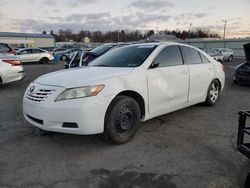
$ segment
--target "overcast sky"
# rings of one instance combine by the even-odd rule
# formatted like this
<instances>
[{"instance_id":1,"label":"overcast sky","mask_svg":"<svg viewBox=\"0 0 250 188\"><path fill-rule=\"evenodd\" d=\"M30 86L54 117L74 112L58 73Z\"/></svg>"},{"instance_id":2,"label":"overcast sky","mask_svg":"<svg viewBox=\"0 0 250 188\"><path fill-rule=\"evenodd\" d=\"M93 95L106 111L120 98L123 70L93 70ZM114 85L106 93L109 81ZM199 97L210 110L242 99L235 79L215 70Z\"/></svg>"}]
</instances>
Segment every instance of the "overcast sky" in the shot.
<instances>
[{"instance_id":1,"label":"overcast sky","mask_svg":"<svg viewBox=\"0 0 250 188\"><path fill-rule=\"evenodd\" d=\"M40 33L44 30L48 31L53 30L56 32L60 29L64 29L69 28L76 32L82 29L87 30L98 30L105 31L110 30L133 29L146 30L151 29L156 30L157 26L161 30L167 29L172 30L178 29L183 30L188 30L191 22L192 28L199 27L208 28L212 31L222 34L224 25L223 20L228 20L227 37L243 37L250 36L250 0L160 0L72 0L0 0L0 31L21 32L36 32Z\"/></svg>"}]
</instances>

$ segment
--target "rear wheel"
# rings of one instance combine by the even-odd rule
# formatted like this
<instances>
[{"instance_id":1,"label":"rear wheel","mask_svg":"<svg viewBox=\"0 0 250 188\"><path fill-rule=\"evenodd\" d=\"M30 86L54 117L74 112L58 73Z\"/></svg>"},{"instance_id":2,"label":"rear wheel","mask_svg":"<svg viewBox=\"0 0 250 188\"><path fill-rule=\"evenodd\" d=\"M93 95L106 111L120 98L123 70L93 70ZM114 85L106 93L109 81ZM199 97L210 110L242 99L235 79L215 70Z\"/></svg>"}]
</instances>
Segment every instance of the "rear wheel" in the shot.
<instances>
[{"instance_id":1,"label":"rear wheel","mask_svg":"<svg viewBox=\"0 0 250 188\"><path fill-rule=\"evenodd\" d=\"M117 96L112 102L110 106L107 111L105 119L105 129L103 134L103 138L111 140L113 143L118 144L122 144L126 143L132 139L136 132L141 115L140 110L140 108L137 102L132 98L125 96Z\"/></svg>"},{"instance_id":2,"label":"rear wheel","mask_svg":"<svg viewBox=\"0 0 250 188\"><path fill-rule=\"evenodd\" d=\"M206 104L210 106L216 105L215 104L217 101L219 97L220 93L220 85L218 80L214 80L211 84L209 88L207 93Z\"/></svg>"},{"instance_id":3,"label":"rear wheel","mask_svg":"<svg viewBox=\"0 0 250 188\"><path fill-rule=\"evenodd\" d=\"M68 58L64 55L62 55L61 60L66 61L67 59Z\"/></svg>"},{"instance_id":4,"label":"rear wheel","mask_svg":"<svg viewBox=\"0 0 250 188\"><path fill-rule=\"evenodd\" d=\"M41 64L45 64L49 63L49 59L45 57L41 59L40 62Z\"/></svg>"}]
</instances>

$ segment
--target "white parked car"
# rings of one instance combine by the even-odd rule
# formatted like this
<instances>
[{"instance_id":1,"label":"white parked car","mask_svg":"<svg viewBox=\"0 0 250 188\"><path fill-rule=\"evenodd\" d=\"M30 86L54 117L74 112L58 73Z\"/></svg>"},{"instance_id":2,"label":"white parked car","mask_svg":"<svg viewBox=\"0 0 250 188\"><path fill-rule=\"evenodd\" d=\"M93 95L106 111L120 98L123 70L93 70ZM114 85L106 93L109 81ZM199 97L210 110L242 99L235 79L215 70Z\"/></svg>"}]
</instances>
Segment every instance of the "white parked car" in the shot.
<instances>
[{"instance_id":1,"label":"white parked car","mask_svg":"<svg viewBox=\"0 0 250 188\"><path fill-rule=\"evenodd\" d=\"M115 49L94 60L86 67L75 69L59 71L41 76L29 85L25 93L23 100L23 111L25 119L35 126L43 130L66 133L87 135L102 133L104 138L109 139L115 143L120 144L128 142L134 135L137 129L139 121L145 121L161 115L181 109L198 103L205 102L209 105L214 105L218 99L221 92L224 86L225 76L222 65L205 53L194 47L176 43L149 43L147 44L135 44Z\"/></svg>"},{"instance_id":2,"label":"white parked car","mask_svg":"<svg viewBox=\"0 0 250 188\"><path fill-rule=\"evenodd\" d=\"M39 62L43 64L48 63L48 62L53 60L54 58L54 56L49 53L45 50L37 48L25 48L27 49L22 49L17 51L16 54L17 58L18 56L19 58L22 63L27 62Z\"/></svg>"},{"instance_id":3,"label":"white parked car","mask_svg":"<svg viewBox=\"0 0 250 188\"><path fill-rule=\"evenodd\" d=\"M221 63L225 62L224 61L224 56L223 55L218 53L215 49L207 49L203 51L205 51L205 52L217 61Z\"/></svg>"},{"instance_id":4,"label":"white parked car","mask_svg":"<svg viewBox=\"0 0 250 188\"><path fill-rule=\"evenodd\" d=\"M229 61L229 62L233 60L234 56L234 53L232 49L224 48L214 48L218 53L219 55L223 55L223 61Z\"/></svg>"},{"instance_id":5,"label":"white parked car","mask_svg":"<svg viewBox=\"0 0 250 188\"><path fill-rule=\"evenodd\" d=\"M0 84L4 84L16 81L23 79L25 75L23 67L21 64L21 63L18 58L13 55L4 54L0 53Z\"/></svg>"}]
</instances>

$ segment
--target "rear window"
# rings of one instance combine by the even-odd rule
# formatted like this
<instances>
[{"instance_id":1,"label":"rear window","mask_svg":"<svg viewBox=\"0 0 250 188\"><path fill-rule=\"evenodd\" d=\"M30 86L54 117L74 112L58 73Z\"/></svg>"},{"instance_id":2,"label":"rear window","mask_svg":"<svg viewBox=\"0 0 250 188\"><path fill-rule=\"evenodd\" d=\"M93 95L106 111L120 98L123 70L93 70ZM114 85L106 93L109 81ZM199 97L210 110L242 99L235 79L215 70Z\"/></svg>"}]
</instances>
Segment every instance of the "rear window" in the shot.
<instances>
[{"instance_id":1,"label":"rear window","mask_svg":"<svg viewBox=\"0 0 250 188\"><path fill-rule=\"evenodd\" d=\"M102 54L103 54L115 46L113 45L103 45L101 46L100 46L90 51L92 52L90 53L94 53L95 55L100 56Z\"/></svg>"},{"instance_id":2,"label":"rear window","mask_svg":"<svg viewBox=\"0 0 250 188\"><path fill-rule=\"evenodd\" d=\"M6 44L0 44L0 52L8 52L10 49Z\"/></svg>"},{"instance_id":3,"label":"rear window","mask_svg":"<svg viewBox=\"0 0 250 188\"><path fill-rule=\"evenodd\" d=\"M154 50L157 46L158 45L140 45L136 46L128 46L115 49L101 56L90 63L89 66L97 66L116 67L137 67L141 65L148 57Z\"/></svg>"}]
</instances>

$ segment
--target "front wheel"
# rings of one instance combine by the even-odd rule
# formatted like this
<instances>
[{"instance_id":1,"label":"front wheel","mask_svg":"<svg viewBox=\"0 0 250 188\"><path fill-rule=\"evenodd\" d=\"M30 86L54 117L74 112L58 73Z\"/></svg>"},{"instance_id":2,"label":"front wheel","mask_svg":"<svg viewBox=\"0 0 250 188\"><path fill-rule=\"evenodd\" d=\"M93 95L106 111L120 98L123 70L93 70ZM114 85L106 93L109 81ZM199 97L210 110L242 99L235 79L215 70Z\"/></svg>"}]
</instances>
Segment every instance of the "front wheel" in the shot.
<instances>
[{"instance_id":1,"label":"front wheel","mask_svg":"<svg viewBox=\"0 0 250 188\"><path fill-rule=\"evenodd\" d=\"M220 93L220 85L218 81L219 80L214 80L211 84L208 90L207 95L206 101L205 103L210 106L216 105L215 104L217 101L219 97Z\"/></svg>"},{"instance_id":2,"label":"front wheel","mask_svg":"<svg viewBox=\"0 0 250 188\"><path fill-rule=\"evenodd\" d=\"M233 59L233 56L231 56L233 55L229 56L228 60L230 63Z\"/></svg>"},{"instance_id":3,"label":"front wheel","mask_svg":"<svg viewBox=\"0 0 250 188\"><path fill-rule=\"evenodd\" d=\"M106 114L105 121L105 129L103 134L103 138L110 139L113 143L118 144L122 144L126 143L132 139L135 134L136 133L139 122L141 115L140 108L137 102L132 98L125 96L118 96L113 100L108 109Z\"/></svg>"}]
</instances>

